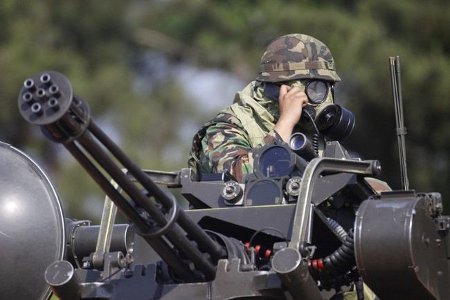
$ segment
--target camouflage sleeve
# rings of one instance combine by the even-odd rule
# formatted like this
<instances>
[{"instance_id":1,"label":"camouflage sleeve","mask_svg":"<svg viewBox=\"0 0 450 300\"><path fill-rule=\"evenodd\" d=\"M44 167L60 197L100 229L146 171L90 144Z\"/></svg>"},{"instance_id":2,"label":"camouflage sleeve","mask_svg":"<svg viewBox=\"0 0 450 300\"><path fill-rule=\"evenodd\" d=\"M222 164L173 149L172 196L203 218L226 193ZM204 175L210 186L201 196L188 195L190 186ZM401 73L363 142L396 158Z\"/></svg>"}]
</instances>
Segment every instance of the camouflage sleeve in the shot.
<instances>
[{"instance_id":1,"label":"camouflage sleeve","mask_svg":"<svg viewBox=\"0 0 450 300\"><path fill-rule=\"evenodd\" d=\"M227 122L218 122L208 127L202 142L204 160L201 169L207 172L219 173L228 170L239 182L243 182L245 175L253 172L253 158L252 147L246 132L240 125L239 119L229 115ZM282 141L281 137L273 129L265 137L262 144L258 145L258 147L278 141Z\"/></svg>"}]
</instances>

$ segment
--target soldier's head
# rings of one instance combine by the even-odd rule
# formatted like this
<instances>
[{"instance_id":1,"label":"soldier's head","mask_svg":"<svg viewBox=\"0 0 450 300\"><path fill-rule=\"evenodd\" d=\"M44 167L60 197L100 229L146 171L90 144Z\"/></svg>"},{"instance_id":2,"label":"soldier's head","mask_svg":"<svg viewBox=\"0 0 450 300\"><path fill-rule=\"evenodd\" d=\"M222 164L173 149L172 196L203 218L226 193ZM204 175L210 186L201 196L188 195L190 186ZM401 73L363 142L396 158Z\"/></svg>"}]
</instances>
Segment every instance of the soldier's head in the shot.
<instances>
[{"instance_id":1,"label":"soldier's head","mask_svg":"<svg viewBox=\"0 0 450 300\"><path fill-rule=\"evenodd\" d=\"M262 83L266 97L275 101L278 100L279 87L283 84L291 86L296 86L305 91L309 102L304 109L307 113L303 114L309 118L323 132L338 140L342 139L350 133L354 125L354 118L352 113L344 108L334 104L334 84L341 80L336 71L333 57L328 47L318 39L304 34L287 34L272 41L268 46L261 59L259 72L256 80Z\"/></svg>"},{"instance_id":2,"label":"soldier's head","mask_svg":"<svg viewBox=\"0 0 450 300\"><path fill-rule=\"evenodd\" d=\"M288 34L275 39L268 46L261 59L260 70L256 80L263 83L264 87L264 92L267 97L274 100L278 100L278 90L282 83L291 86L296 86L305 91L309 100L309 110L315 115L334 102L334 83L341 80L335 70L335 66L333 57L329 49L324 43L313 37L303 34Z\"/></svg>"}]
</instances>

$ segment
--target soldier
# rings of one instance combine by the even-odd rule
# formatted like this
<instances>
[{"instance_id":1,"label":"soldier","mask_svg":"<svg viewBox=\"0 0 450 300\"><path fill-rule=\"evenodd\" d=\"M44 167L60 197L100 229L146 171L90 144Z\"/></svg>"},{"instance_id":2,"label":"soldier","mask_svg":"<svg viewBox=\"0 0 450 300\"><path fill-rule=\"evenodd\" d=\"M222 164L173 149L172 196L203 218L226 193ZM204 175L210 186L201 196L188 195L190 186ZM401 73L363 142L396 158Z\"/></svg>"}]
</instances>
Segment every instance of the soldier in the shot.
<instances>
[{"instance_id":1,"label":"soldier","mask_svg":"<svg viewBox=\"0 0 450 300\"><path fill-rule=\"evenodd\" d=\"M253 149L272 143L288 143L292 133L301 130L299 122L302 115L308 113L304 108L309 104L317 110L321 103L334 103L333 85L341 79L335 71L334 60L330 51L325 44L313 37L303 34L288 34L273 40L268 46L261 59L260 71L255 81L250 82L244 89L236 94L233 104L223 110L213 119L207 123L195 134L189 162L189 166L199 175L210 173L220 173L227 170L240 182L245 182L245 175L253 172ZM356 299L357 296L353 286L350 291L343 292L343 299ZM378 299L366 285L364 291L364 299Z\"/></svg>"},{"instance_id":2,"label":"soldier","mask_svg":"<svg viewBox=\"0 0 450 300\"><path fill-rule=\"evenodd\" d=\"M233 104L223 110L212 120L204 125L194 136L192 149L189 161L189 166L200 175L206 173L218 173L228 170L238 181L243 182L246 174L253 173L252 150L267 144L287 142L293 132L299 130L299 122L304 107L311 101L333 101L333 95L332 91L334 83L341 80L335 70L333 58L330 51L326 45L313 37L302 34L289 34L279 37L271 42L261 58L260 71L255 81L250 82L243 90L237 93ZM314 89L326 87L325 93ZM306 94L306 86L311 93Z\"/></svg>"}]
</instances>

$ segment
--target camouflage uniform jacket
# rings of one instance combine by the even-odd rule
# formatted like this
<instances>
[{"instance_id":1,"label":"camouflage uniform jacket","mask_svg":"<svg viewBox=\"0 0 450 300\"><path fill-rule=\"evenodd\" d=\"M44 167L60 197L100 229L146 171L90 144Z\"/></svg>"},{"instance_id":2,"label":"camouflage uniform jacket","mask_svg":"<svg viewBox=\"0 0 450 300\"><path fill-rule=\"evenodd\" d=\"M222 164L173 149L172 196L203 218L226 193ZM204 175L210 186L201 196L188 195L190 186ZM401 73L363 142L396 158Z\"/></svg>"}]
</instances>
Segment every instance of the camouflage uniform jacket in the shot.
<instances>
[{"instance_id":1,"label":"camouflage uniform jacket","mask_svg":"<svg viewBox=\"0 0 450 300\"><path fill-rule=\"evenodd\" d=\"M253 156L252 149L257 148L270 143L283 143L281 137L274 131L275 123L279 116L278 106L278 102L270 100L263 95L263 88L256 82L254 81L249 84L241 91L237 93L233 104L223 110L213 119L204 125L195 135L193 139L193 143L188 165L199 175L206 173L218 173L228 170L238 181L243 182L245 178L245 175L253 172Z\"/></svg>"}]
</instances>

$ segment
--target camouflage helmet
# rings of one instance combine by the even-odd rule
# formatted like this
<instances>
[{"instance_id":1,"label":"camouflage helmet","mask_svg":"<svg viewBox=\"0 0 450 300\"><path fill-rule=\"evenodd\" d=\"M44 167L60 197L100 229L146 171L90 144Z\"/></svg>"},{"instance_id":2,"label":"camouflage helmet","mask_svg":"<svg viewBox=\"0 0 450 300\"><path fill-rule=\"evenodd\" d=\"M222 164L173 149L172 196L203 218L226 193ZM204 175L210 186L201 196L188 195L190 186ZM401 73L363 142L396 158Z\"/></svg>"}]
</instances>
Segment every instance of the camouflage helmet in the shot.
<instances>
[{"instance_id":1,"label":"camouflage helmet","mask_svg":"<svg viewBox=\"0 0 450 300\"><path fill-rule=\"evenodd\" d=\"M330 51L325 44L313 37L302 34L289 34L279 37L271 42L262 56L260 66L260 71L256 80L263 82L275 82L288 81L298 79L320 79L332 81L341 81L340 77L336 74L334 60Z\"/></svg>"}]
</instances>

